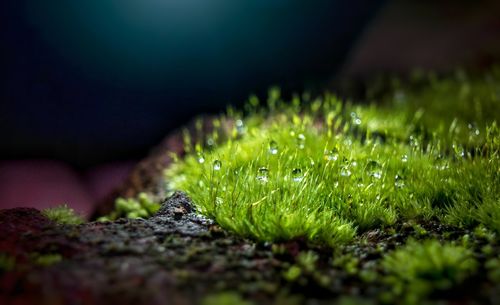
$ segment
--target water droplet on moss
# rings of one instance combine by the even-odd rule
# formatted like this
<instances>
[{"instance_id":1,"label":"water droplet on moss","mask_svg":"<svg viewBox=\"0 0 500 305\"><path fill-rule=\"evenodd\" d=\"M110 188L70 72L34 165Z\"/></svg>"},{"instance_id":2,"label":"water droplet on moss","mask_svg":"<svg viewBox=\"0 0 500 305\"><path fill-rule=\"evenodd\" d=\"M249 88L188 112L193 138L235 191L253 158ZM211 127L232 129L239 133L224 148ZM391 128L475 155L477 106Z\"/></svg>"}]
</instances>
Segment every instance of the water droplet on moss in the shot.
<instances>
[{"instance_id":1,"label":"water droplet on moss","mask_svg":"<svg viewBox=\"0 0 500 305\"><path fill-rule=\"evenodd\" d=\"M448 162L445 157L441 154L440 154L436 156L435 161L435 168L439 170L445 170L449 168Z\"/></svg>"},{"instance_id":2,"label":"water droplet on moss","mask_svg":"<svg viewBox=\"0 0 500 305\"><path fill-rule=\"evenodd\" d=\"M199 152L201 153L198 153L197 157L198 163L203 164L205 162L205 158L203 153Z\"/></svg>"},{"instance_id":3,"label":"water droplet on moss","mask_svg":"<svg viewBox=\"0 0 500 305\"><path fill-rule=\"evenodd\" d=\"M348 165L345 165L341 167L340 175L346 177L352 176L351 175L352 173L351 172Z\"/></svg>"},{"instance_id":4,"label":"water droplet on moss","mask_svg":"<svg viewBox=\"0 0 500 305\"><path fill-rule=\"evenodd\" d=\"M419 142L417 138L416 137L416 136L411 135L409 138L409 142L410 146L414 148L418 148L419 146Z\"/></svg>"},{"instance_id":5,"label":"water droplet on moss","mask_svg":"<svg viewBox=\"0 0 500 305\"><path fill-rule=\"evenodd\" d=\"M403 188L405 186L403 177L399 175L396 175L395 178L395 184L394 182L395 187L399 188Z\"/></svg>"},{"instance_id":6,"label":"water droplet on moss","mask_svg":"<svg viewBox=\"0 0 500 305\"><path fill-rule=\"evenodd\" d=\"M306 139L305 135L301 133L297 137L297 145L299 149L304 149L305 145L305 141Z\"/></svg>"},{"instance_id":7,"label":"water droplet on moss","mask_svg":"<svg viewBox=\"0 0 500 305\"><path fill-rule=\"evenodd\" d=\"M298 182L302 181L303 177L302 170L299 168L294 168L292 171L292 180L296 182Z\"/></svg>"},{"instance_id":8,"label":"water droplet on moss","mask_svg":"<svg viewBox=\"0 0 500 305\"><path fill-rule=\"evenodd\" d=\"M324 156L326 160L331 161L337 161L339 156L338 150L335 148L331 149L333 150L329 150L325 151L325 156Z\"/></svg>"},{"instance_id":9,"label":"water droplet on moss","mask_svg":"<svg viewBox=\"0 0 500 305\"><path fill-rule=\"evenodd\" d=\"M352 112L351 111L351 115L350 113L352 120L353 124L358 125L360 125L362 122L360 118L357 114L358 113Z\"/></svg>"},{"instance_id":10,"label":"water droplet on moss","mask_svg":"<svg viewBox=\"0 0 500 305\"><path fill-rule=\"evenodd\" d=\"M241 119L237 119L235 123L236 129L238 135L242 135L246 132L246 128L243 121Z\"/></svg>"},{"instance_id":11,"label":"water droplet on moss","mask_svg":"<svg viewBox=\"0 0 500 305\"><path fill-rule=\"evenodd\" d=\"M213 168L215 171L219 171L220 170L222 166L222 162L219 160L215 160L213 163Z\"/></svg>"},{"instance_id":12,"label":"water droplet on moss","mask_svg":"<svg viewBox=\"0 0 500 305\"><path fill-rule=\"evenodd\" d=\"M267 182L268 180L269 172L268 168L264 167L260 167L258 170L256 179L262 182Z\"/></svg>"},{"instance_id":13,"label":"water droplet on moss","mask_svg":"<svg viewBox=\"0 0 500 305\"><path fill-rule=\"evenodd\" d=\"M369 173L370 176L376 179L381 179L382 175L382 167L377 161L373 160L372 160L367 163L366 169Z\"/></svg>"},{"instance_id":14,"label":"water droplet on moss","mask_svg":"<svg viewBox=\"0 0 500 305\"><path fill-rule=\"evenodd\" d=\"M269 150L268 150L270 154L275 155L278 153L278 146L276 141L272 140L269 143Z\"/></svg>"},{"instance_id":15,"label":"water droplet on moss","mask_svg":"<svg viewBox=\"0 0 500 305\"><path fill-rule=\"evenodd\" d=\"M459 145L453 144L452 147L454 151L457 158L463 158L465 156L465 152L463 147Z\"/></svg>"},{"instance_id":16,"label":"water droplet on moss","mask_svg":"<svg viewBox=\"0 0 500 305\"><path fill-rule=\"evenodd\" d=\"M473 137L479 136L480 132L478 128L476 123L474 122L468 124L469 134L472 138Z\"/></svg>"},{"instance_id":17,"label":"water droplet on moss","mask_svg":"<svg viewBox=\"0 0 500 305\"><path fill-rule=\"evenodd\" d=\"M408 161L408 156L407 155L403 155L401 158L401 160L404 164L405 163Z\"/></svg>"}]
</instances>

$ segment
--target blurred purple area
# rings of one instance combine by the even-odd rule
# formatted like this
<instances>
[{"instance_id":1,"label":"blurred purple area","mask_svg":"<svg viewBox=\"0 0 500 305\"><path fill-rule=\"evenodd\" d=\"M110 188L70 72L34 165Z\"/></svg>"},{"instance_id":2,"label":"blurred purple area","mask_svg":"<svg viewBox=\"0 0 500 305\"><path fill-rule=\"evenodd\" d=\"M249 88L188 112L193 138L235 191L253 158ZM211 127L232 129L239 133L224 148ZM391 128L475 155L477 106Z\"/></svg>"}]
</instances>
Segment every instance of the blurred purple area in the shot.
<instances>
[{"instance_id":1,"label":"blurred purple area","mask_svg":"<svg viewBox=\"0 0 500 305\"><path fill-rule=\"evenodd\" d=\"M40 209L52 207L62 204L67 204L84 217L90 216L96 203L103 199L116 187L121 184L136 162L130 161L119 162L92 167L81 174L63 162L48 160L14 160L0 162L0 209L12 208L20 206L33 207Z\"/></svg>"}]
</instances>

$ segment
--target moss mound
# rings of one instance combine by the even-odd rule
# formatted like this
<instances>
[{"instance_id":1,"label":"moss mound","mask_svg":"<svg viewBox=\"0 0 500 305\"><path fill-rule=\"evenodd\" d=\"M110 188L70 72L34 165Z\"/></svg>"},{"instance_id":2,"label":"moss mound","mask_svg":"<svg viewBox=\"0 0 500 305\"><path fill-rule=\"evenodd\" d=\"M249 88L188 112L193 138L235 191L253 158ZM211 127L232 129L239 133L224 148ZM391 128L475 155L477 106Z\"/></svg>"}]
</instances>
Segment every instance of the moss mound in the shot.
<instances>
[{"instance_id":1,"label":"moss mound","mask_svg":"<svg viewBox=\"0 0 500 305\"><path fill-rule=\"evenodd\" d=\"M205 136L185 134L187 155L164 172L171 190L183 190L193 199L202 213L211 217L224 228L241 235L264 241L275 241L304 238L315 244L332 246L345 243L366 231L390 226L407 221L436 221L457 227L472 228L481 225L489 230L500 232L500 143L500 135L497 122L500 117L500 69L493 69L483 77L469 77L461 70L453 77L440 79L431 74L413 81L420 86L396 84L392 93L369 105L356 105L328 93L315 99L295 96L291 101L283 101L277 88L270 91L266 106L262 106L256 97L250 98L246 112L229 111L213 121L214 131ZM204 139L193 144L192 138Z\"/></svg>"}]
</instances>

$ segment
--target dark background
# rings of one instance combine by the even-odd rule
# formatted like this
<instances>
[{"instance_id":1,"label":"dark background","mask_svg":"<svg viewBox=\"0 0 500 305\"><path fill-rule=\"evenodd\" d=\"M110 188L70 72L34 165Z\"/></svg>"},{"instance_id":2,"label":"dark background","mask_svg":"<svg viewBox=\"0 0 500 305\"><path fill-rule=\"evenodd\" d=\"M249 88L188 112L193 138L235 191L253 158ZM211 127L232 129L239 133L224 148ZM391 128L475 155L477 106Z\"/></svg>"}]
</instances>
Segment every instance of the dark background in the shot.
<instances>
[{"instance_id":1,"label":"dark background","mask_svg":"<svg viewBox=\"0 0 500 305\"><path fill-rule=\"evenodd\" d=\"M322 82L334 73L365 25L383 1L363 0L339 1L265 0L91 0L82 1L60 0L2 0L2 75L0 137L3 143L0 158L42 157L60 159L80 168L115 160L141 157L170 130L181 125L195 115L223 110L227 104L241 104L250 93L263 93L270 85L277 84L287 91L321 86Z\"/></svg>"}]
</instances>

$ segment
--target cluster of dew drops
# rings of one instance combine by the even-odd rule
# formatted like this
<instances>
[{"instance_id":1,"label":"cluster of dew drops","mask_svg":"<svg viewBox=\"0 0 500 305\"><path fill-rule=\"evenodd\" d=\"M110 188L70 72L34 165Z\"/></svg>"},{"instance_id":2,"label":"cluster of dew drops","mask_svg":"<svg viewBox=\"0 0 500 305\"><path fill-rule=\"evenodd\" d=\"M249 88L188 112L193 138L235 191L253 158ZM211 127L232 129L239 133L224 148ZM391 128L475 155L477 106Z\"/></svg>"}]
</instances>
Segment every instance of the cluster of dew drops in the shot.
<instances>
[{"instance_id":1,"label":"cluster of dew drops","mask_svg":"<svg viewBox=\"0 0 500 305\"><path fill-rule=\"evenodd\" d=\"M383 176L382 171L382 166L377 161L371 160L366 164L366 169L372 179L380 180ZM357 166L356 161L349 160L344 157L340 169L340 176L349 178L352 174L351 169ZM269 180L269 169L265 166L257 168L256 180L266 184ZM339 152L337 148L324 151L324 159L329 162L337 162L339 159ZM304 174L302 168L293 168L290 173L291 180L295 182L301 182L304 178ZM277 155L279 152L279 144L274 140L269 140L267 152L271 155ZM306 144L306 136L300 132L296 137L296 144L298 149L304 149ZM405 185L403 175L397 174L394 178L394 186L397 188L403 188ZM467 125L471 137L477 137L480 132L475 122ZM237 120L236 124L236 129L240 135L245 133L246 129L242 120ZM350 114L353 125L361 125L361 119L354 111ZM214 171L220 171L223 165L221 160L217 159L213 161L212 167ZM409 142L410 146L417 149L420 143L416 137L410 135ZM200 164L205 163L205 157L202 152L198 152L197 159ZM407 163L409 158L406 154L401 156L401 162ZM445 168L445 166L440 166L439 169ZM295 136L293 132L290 135Z\"/></svg>"},{"instance_id":2,"label":"cluster of dew drops","mask_svg":"<svg viewBox=\"0 0 500 305\"><path fill-rule=\"evenodd\" d=\"M370 176L374 179L382 179L382 166L377 161L371 160L368 163L366 168ZM345 158L344 157L342 166L340 168L340 176L348 177L352 176L351 167L356 167L357 165L356 161L352 161ZM267 183L269 180L270 171L267 167L263 166L257 169L257 173L255 179L262 183ZM325 150L323 158L329 162L336 162L339 158L339 152L337 148L334 148L330 150ZM294 182L299 182L303 181L305 175L301 168L293 168L290 173L290 180ZM277 155L279 152L279 148L278 143L274 140L270 140L268 144L268 148L267 152L271 155ZM296 138L297 149L304 149L305 147L306 138L304 134L299 133ZM404 180L401 175L395 175L394 182L395 187L400 188L404 187ZM220 171L222 168L222 160L217 159L212 162L212 167L214 171ZM205 157L202 153L198 153L198 162L202 165L205 161ZM401 159L402 162L408 162L408 155L403 155ZM353 120L359 120L358 116L353 116Z\"/></svg>"}]
</instances>

